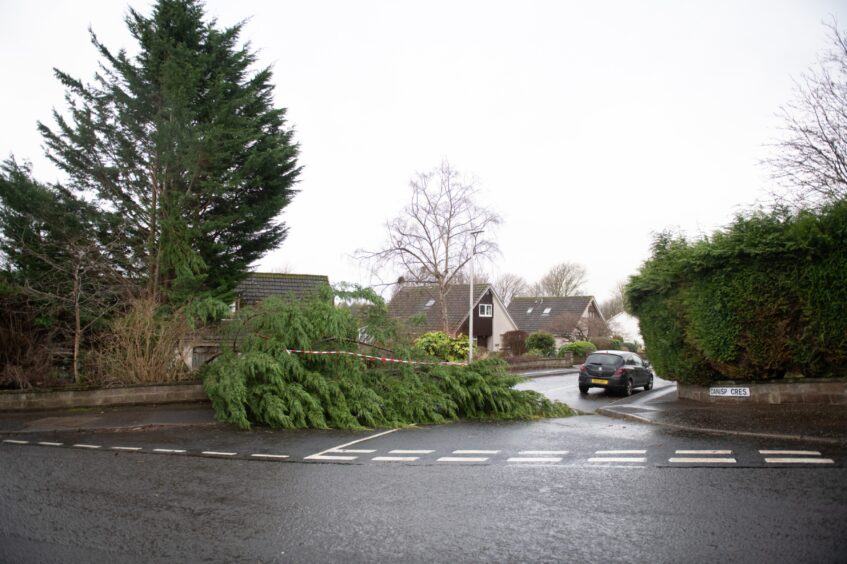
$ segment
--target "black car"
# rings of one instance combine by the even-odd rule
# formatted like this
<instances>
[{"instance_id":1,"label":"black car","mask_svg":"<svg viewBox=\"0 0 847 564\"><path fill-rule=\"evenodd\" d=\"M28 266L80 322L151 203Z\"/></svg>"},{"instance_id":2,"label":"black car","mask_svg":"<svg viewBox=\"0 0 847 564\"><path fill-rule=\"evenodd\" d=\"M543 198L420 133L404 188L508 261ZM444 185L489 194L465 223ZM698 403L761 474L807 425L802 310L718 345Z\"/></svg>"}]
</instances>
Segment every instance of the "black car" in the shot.
<instances>
[{"instance_id":1,"label":"black car","mask_svg":"<svg viewBox=\"0 0 847 564\"><path fill-rule=\"evenodd\" d=\"M588 356L585 363L580 366L579 381L579 391L584 394L592 387L599 387L617 390L628 396L632 394L633 388L642 387L647 391L653 388L653 373L649 362L643 361L639 355L626 351L604 350L592 353Z\"/></svg>"}]
</instances>

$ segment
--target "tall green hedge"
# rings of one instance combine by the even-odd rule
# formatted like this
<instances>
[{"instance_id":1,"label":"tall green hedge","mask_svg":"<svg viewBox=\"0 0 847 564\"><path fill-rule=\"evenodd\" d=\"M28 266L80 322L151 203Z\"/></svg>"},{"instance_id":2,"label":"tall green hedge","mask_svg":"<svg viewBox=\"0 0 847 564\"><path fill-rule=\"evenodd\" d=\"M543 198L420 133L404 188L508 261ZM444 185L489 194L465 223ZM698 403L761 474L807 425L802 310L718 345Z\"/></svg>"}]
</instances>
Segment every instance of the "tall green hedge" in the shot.
<instances>
[{"instance_id":1,"label":"tall green hedge","mask_svg":"<svg viewBox=\"0 0 847 564\"><path fill-rule=\"evenodd\" d=\"M844 377L847 364L847 202L838 202L819 212L761 212L738 218L729 227L697 242L666 234L656 237L652 256L624 290L629 310L638 317L650 360L661 375L681 382L705 384L720 379L759 380L783 377L786 373L799 373L807 377Z\"/></svg>"}]
</instances>

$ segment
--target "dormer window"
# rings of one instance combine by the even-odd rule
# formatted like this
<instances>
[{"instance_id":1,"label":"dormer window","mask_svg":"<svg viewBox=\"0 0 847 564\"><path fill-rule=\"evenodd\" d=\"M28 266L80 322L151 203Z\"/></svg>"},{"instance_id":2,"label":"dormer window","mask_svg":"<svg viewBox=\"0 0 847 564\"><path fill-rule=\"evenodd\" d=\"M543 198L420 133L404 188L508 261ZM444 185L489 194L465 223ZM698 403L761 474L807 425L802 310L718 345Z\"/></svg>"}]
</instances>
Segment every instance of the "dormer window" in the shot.
<instances>
[{"instance_id":1,"label":"dormer window","mask_svg":"<svg viewBox=\"0 0 847 564\"><path fill-rule=\"evenodd\" d=\"M549 316L552 308L550 307L548 307L544 309L542 313L542 316Z\"/></svg>"},{"instance_id":2,"label":"dormer window","mask_svg":"<svg viewBox=\"0 0 847 564\"><path fill-rule=\"evenodd\" d=\"M533 309L533 307L531 307L527 309L526 314L528 315L532 313Z\"/></svg>"},{"instance_id":3,"label":"dormer window","mask_svg":"<svg viewBox=\"0 0 847 564\"><path fill-rule=\"evenodd\" d=\"M428 301L425 305L424 307L427 308L431 308L435 303L435 299L430 298Z\"/></svg>"}]
</instances>

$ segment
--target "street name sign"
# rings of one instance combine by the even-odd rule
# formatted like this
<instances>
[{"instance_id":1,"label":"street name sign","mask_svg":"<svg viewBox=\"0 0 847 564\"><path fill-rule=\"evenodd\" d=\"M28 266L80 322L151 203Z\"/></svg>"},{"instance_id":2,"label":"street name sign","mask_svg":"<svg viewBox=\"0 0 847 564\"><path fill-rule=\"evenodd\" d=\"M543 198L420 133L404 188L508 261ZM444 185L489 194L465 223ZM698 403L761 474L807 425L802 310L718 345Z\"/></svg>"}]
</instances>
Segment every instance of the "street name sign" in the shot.
<instances>
[{"instance_id":1,"label":"street name sign","mask_svg":"<svg viewBox=\"0 0 847 564\"><path fill-rule=\"evenodd\" d=\"M750 388L746 387L710 387L709 394L710 396L721 397L750 397Z\"/></svg>"}]
</instances>

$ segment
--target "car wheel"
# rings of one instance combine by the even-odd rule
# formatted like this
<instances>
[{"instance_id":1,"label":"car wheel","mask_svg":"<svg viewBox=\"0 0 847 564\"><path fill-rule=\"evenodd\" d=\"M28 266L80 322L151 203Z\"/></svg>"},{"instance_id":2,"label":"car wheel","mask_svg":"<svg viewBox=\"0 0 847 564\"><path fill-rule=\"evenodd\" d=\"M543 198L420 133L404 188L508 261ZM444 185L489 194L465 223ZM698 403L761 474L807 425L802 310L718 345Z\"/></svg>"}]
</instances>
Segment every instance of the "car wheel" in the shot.
<instances>
[{"instance_id":1,"label":"car wheel","mask_svg":"<svg viewBox=\"0 0 847 564\"><path fill-rule=\"evenodd\" d=\"M644 390L647 391L651 390L653 387L653 377L651 373L647 382L644 387Z\"/></svg>"},{"instance_id":2,"label":"car wheel","mask_svg":"<svg viewBox=\"0 0 847 564\"><path fill-rule=\"evenodd\" d=\"M633 387L632 380L628 378L624 387L623 392L624 396L631 396L633 391Z\"/></svg>"},{"instance_id":3,"label":"car wheel","mask_svg":"<svg viewBox=\"0 0 847 564\"><path fill-rule=\"evenodd\" d=\"M579 386L579 390L581 394L587 394L589 390L589 386L580 384Z\"/></svg>"}]
</instances>

